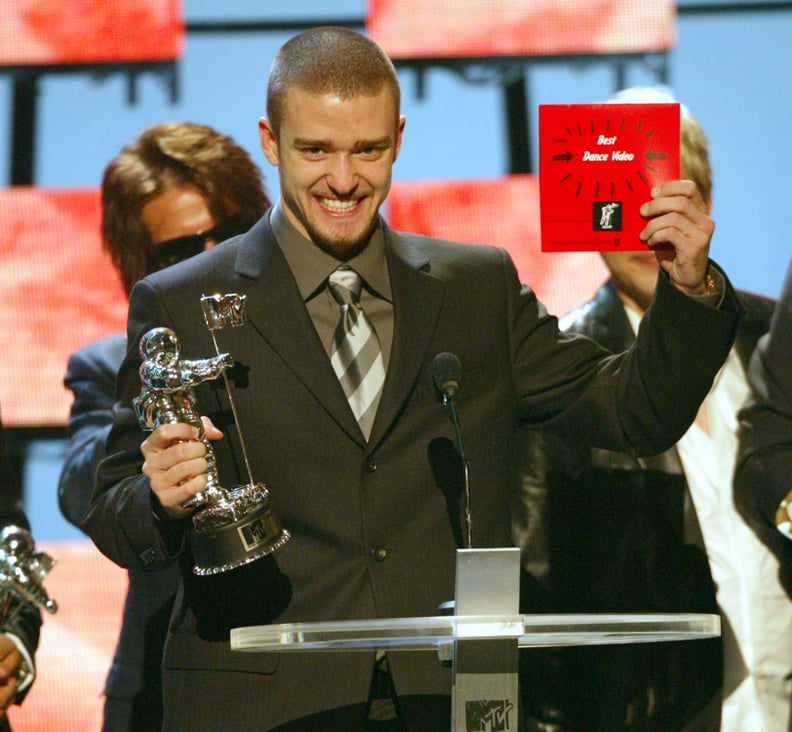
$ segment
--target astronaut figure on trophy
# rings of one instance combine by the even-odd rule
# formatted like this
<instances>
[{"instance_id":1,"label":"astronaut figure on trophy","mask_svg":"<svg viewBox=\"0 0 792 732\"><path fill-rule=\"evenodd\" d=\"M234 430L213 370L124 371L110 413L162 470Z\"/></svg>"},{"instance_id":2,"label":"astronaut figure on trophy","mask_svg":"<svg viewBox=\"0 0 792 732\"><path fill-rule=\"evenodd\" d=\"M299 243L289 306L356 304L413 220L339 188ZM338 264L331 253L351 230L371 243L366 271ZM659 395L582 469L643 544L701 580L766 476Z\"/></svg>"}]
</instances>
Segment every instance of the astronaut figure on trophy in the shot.
<instances>
[{"instance_id":1,"label":"astronaut figure on trophy","mask_svg":"<svg viewBox=\"0 0 792 732\"><path fill-rule=\"evenodd\" d=\"M198 438L206 445L207 475L207 485L205 490L197 494L183 505L189 508L200 507L210 502L214 503L213 510L227 511L231 506L223 506L224 492L219 485L214 452L205 434L202 420L195 408L196 400L193 387L204 381L216 379L224 373L225 369L233 366L233 358L228 354L197 360L181 360L178 336L170 328L156 328L147 332L140 340L140 353L142 360L140 375L142 385L141 394L134 401L135 410L142 428L150 432L164 423L186 422L198 428Z\"/></svg>"},{"instance_id":2,"label":"astronaut figure on trophy","mask_svg":"<svg viewBox=\"0 0 792 732\"><path fill-rule=\"evenodd\" d=\"M268 490L262 483L255 483L251 475L249 484L229 489L220 486L215 455L197 408L194 387L203 382L225 377L232 409L236 415L226 370L234 366L234 360L227 352L199 360L181 360L178 335L169 328L159 327L150 330L141 338L139 348L142 361L140 368L141 392L133 401L136 414L142 430L151 431L166 423L184 422L195 426L206 449L207 487L184 504L185 508L197 508L193 516L193 551L195 559L194 573L200 575L215 574L240 566L272 552L288 541L289 533L280 527L272 514ZM244 296L228 294L202 297L202 304L206 322L214 340L214 331L227 325L238 326L245 323Z\"/></svg>"}]
</instances>

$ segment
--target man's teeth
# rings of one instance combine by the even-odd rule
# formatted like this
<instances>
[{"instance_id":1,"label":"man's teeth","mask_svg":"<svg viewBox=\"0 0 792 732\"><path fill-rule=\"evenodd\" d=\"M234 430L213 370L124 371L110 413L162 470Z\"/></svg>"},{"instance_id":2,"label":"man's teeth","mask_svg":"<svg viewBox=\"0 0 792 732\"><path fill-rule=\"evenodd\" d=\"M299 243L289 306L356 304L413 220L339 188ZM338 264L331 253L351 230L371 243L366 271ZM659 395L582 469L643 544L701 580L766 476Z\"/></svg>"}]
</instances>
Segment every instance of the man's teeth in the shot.
<instances>
[{"instance_id":1,"label":"man's teeth","mask_svg":"<svg viewBox=\"0 0 792 732\"><path fill-rule=\"evenodd\" d=\"M340 212L351 211L357 205L357 201L351 200L342 200L322 198L320 199L323 206L329 209Z\"/></svg>"}]
</instances>

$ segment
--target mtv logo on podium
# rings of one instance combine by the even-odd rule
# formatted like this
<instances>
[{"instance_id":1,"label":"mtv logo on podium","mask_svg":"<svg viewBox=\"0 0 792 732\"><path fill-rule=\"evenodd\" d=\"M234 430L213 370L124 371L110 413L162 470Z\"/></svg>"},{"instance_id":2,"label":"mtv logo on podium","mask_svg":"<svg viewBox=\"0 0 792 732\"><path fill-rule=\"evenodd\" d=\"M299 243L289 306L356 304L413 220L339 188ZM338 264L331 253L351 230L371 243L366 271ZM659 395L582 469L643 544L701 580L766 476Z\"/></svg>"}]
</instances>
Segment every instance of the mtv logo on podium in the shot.
<instances>
[{"instance_id":1,"label":"mtv logo on podium","mask_svg":"<svg viewBox=\"0 0 792 732\"><path fill-rule=\"evenodd\" d=\"M492 637L466 638L466 630L462 626L454 643L452 697L452 732L517 732L519 696L518 675L519 648L517 636L500 636L494 628ZM457 549L455 615L486 620L487 616L519 617L519 581L520 561L519 548L490 548L486 549Z\"/></svg>"},{"instance_id":2,"label":"mtv logo on podium","mask_svg":"<svg viewBox=\"0 0 792 732\"><path fill-rule=\"evenodd\" d=\"M506 699L498 700L481 700L467 701L465 705L466 727L466 732L507 732L511 729L509 714L513 707L510 701Z\"/></svg>"}]
</instances>

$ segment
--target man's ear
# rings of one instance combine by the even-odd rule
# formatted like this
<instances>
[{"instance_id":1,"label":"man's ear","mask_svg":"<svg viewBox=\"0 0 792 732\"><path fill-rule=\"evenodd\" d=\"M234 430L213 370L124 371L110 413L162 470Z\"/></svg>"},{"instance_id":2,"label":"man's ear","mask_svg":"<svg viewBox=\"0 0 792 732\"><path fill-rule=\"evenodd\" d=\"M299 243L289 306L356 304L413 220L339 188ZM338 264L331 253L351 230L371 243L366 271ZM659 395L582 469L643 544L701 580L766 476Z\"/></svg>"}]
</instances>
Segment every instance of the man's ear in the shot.
<instances>
[{"instance_id":1,"label":"man's ear","mask_svg":"<svg viewBox=\"0 0 792 732\"><path fill-rule=\"evenodd\" d=\"M406 118L404 116L400 116L398 121L395 140L394 143L394 162L397 160L401 147L402 140L404 128L406 122Z\"/></svg>"},{"instance_id":2,"label":"man's ear","mask_svg":"<svg viewBox=\"0 0 792 732\"><path fill-rule=\"evenodd\" d=\"M261 148L268 162L274 166L279 166L279 156L277 139L274 131L268 119L261 117L258 122L259 135Z\"/></svg>"}]
</instances>

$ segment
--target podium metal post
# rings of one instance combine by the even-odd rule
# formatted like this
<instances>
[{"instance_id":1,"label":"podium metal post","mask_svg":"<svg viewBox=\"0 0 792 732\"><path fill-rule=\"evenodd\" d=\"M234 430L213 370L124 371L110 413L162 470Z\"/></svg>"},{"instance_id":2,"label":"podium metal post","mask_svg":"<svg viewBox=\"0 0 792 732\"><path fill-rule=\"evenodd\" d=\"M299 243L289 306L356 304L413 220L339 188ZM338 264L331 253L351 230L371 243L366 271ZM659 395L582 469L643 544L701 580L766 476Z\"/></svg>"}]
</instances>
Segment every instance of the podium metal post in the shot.
<instances>
[{"instance_id":1,"label":"podium metal post","mask_svg":"<svg viewBox=\"0 0 792 732\"><path fill-rule=\"evenodd\" d=\"M487 730L502 732L518 732L518 698L519 694L518 673L519 639L515 637L464 638L466 630L463 624L454 642L453 661L452 709L452 732L468 732L472 730ZM519 578L520 554L517 548L496 549L458 549L457 554L455 599L455 615L476 616L516 616L519 612Z\"/></svg>"}]
</instances>

